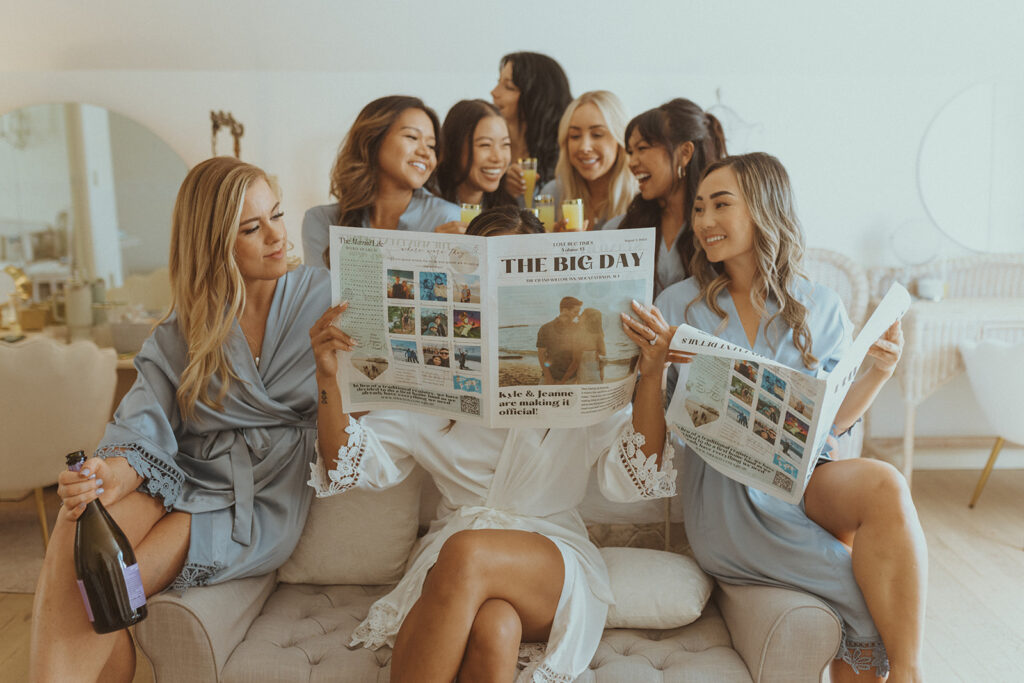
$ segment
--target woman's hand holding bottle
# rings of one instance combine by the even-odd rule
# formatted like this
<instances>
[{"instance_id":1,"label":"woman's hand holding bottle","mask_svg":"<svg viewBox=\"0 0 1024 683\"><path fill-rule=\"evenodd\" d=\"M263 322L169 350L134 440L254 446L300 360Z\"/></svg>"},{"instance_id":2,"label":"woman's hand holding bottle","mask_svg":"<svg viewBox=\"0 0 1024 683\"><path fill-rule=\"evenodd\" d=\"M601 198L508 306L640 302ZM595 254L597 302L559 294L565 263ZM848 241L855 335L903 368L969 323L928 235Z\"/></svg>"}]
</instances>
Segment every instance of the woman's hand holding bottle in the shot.
<instances>
[{"instance_id":1,"label":"woman's hand holding bottle","mask_svg":"<svg viewBox=\"0 0 1024 683\"><path fill-rule=\"evenodd\" d=\"M74 521L79 518L89 502L98 498L107 506L116 502L138 487L142 479L124 457L111 457L106 459L94 457L87 460L79 471L64 470L59 474L57 492L63 504L58 517L68 521Z\"/></svg>"}]
</instances>

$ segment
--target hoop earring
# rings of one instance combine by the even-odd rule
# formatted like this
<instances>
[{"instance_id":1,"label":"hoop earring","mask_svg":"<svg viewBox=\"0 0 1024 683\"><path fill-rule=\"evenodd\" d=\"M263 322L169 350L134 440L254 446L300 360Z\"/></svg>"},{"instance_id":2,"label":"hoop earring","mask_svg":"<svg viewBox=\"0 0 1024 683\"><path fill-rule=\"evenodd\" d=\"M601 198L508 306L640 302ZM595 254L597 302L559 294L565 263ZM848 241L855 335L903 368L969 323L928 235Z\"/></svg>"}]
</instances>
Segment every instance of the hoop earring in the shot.
<instances>
[{"instance_id":1,"label":"hoop earring","mask_svg":"<svg viewBox=\"0 0 1024 683\"><path fill-rule=\"evenodd\" d=\"M682 164L677 167L677 177L678 179L682 179L686 177L686 173L685 168Z\"/></svg>"}]
</instances>

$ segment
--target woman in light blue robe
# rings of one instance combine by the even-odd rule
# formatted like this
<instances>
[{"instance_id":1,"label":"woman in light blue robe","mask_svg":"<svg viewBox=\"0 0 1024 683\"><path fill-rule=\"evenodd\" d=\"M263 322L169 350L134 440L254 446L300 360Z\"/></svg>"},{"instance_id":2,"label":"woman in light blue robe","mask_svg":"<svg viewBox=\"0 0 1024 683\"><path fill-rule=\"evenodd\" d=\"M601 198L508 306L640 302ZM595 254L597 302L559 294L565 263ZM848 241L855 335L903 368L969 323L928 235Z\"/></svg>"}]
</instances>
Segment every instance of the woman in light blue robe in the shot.
<instances>
[{"instance_id":1,"label":"woman in light blue robe","mask_svg":"<svg viewBox=\"0 0 1024 683\"><path fill-rule=\"evenodd\" d=\"M690 219L695 191L704 167L726 155L726 145L721 126L715 117L688 99L676 98L632 118L626 128L625 137L629 169L639 181L639 192L633 199L624 215L610 219L602 229L625 229L655 227L658 245L655 261L654 295L685 277L695 249Z\"/></svg>"},{"instance_id":2,"label":"woman in light blue robe","mask_svg":"<svg viewBox=\"0 0 1024 683\"><path fill-rule=\"evenodd\" d=\"M460 224L460 207L431 193L433 174L437 164L437 149L440 127L437 115L418 98L403 96L386 96L370 102L361 110L344 141L331 170L331 193L338 201L332 204L313 207L307 211L302 224L302 238L305 264L327 267L326 255L330 225L429 232L433 231L458 232L466 228Z\"/></svg>"},{"instance_id":3,"label":"woman in light blue robe","mask_svg":"<svg viewBox=\"0 0 1024 683\"><path fill-rule=\"evenodd\" d=\"M142 491L160 499L167 509L191 513L191 531L187 561L171 586L177 589L263 574L278 568L290 555L302 531L311 497L306 483L309 464L314 456L316 396L313 359L306 336L295 331L307 329L317 320L316 310L328 307L331 298L327 270L301 266L279 278L271 305L258 364L237 321L223 348L239 379L230 383L220 410L198 403L195 418L183 421L174 398L188 360L188 348L173 314L153 331L134 360L139 378L123 398L95 453L97 457L123 456L143 478ZM216 396L223 382L213 376L208 389Z\"/></svg>"},{"instance_id":4,"label":"woman in light blue robe","mask_svg":"<svg viewBox=\"0 0 1024 683\"><path fill-rule=\"evenodd\" d=\"M804 590L825 600L843 622L843 639L830 673L833 682L846 681L872 669L881 678L892 668L893 680L920 681L928 552L906 482L895 468L878 461L856 459L832 462L825 454L806 454L818 459L801 503L793 505L734 481L710 466L685 444L678 444L683 451L684 483L681 492L688 537L701 568L727 583L776 585ZM697 189L693 218L698 247L695 276L665 289L654 304L665 320L652 322L652 334L669 339L676 325L686 323L808 374L820 368L831 370L849 344L852 326L836 293L807 281L798 270L804 242L793 211L788 177L776 158L763 154L747 154L710 165ZM875 361L851 386L834 421L837 432L847 429L861 416L894 369L903 347L898 322L868 351ZM671 366L668 379L670 392L683 371Z\"/></svg>"},{"instance_id":5,"label":"woman in light blue robe","mask_svg":"<svg viewBox=\"0 0 1024 683\"><path fill-rule=\"evenodd\" d=\"M628 170L624 135L627 122L626 110L619 98L609 91L599 90L584 93L572 101L562 115L558 129L559 156L554 178L542 187L539 194L553 197L555 213L554 231L565 230L565 218L562 213L562 201L568 199L583 199L584 220L589 221L587 230L600 230L609 219L623 213L628 207L637 189L636 179Z\"/></svg>"},{"instance_id":6,"label":"woman in light blue robe","mask_svg":"<svg viewBox=\"0 0 1024 683\"><path fill-rule=\"evenodd\" d=\"M74 522L90 501L99 498L132 544L144 593L149 596L171 586L177 589L270 572L287 560L301 533L312 495L304 481L315 451L316 427L315 362L305 332L331 302L327 270L307 268L288 270L283 213L263 171L233 158L219 157L200 163L184 180L173 212L170 267L172 310L148 338L136 358L137 380L121 403L96 452L78 472L61 472L58 490L63 505L43 565L33 610L31 666L33 680L130 680L134 667L134 648L126 630L98 637L93 631L74 579Z\"/></svg>"}]
</instances>

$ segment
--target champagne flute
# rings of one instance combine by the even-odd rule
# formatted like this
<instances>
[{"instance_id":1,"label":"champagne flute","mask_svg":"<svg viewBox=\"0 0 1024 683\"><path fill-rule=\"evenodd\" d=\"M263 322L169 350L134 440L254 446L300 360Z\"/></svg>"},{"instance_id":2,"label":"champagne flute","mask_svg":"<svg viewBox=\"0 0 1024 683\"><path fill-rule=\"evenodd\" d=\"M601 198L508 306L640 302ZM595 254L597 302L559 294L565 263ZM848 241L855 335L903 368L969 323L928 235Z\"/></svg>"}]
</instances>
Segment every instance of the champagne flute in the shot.
<instances>
[{"instance_id":1,"label":"champagne flute","mask_svg":"<svg viewBox=\"0 0 1024 683\"><path fill-rule=\"evenodd\" d=\"M566 222L565 231L583 231L584 210L582 198L580 198L565 200L562 204L562 215Z\"/></svg>"},{"instance_id":2,"label":"champagne flute","mask_svg":"<svg viewBox=\"0 0 1024 683\"><path fill-rule=\"evenodd\" d=\"M462 203L460 210L460 222L461 222L467 225L477 216L481 213L481 205L478 204Z\"/></svg>"},{"instance_id":3,"label":"champagne flute","mask_svg":"<svg viewBox=\"0 0 1024 683\"><path fill-rule=\"evenodd\" d=\"M538 177L537 166L537 158L526 158L519 160L522 170L523 177L525 185L524 200L526 208L533 208L534 194Z\"/></svg>"},{"instance_id":4,"label":"champagne flute","mask_svg":"<svg viewBox=\"0 0 1024 683\"><path fill-rule=\"evenodd\" d=\"M538 217L544 226L545 232L552 232L555 220L555 213L554 200L552 196L542 194L537 196L535 202L538 213Z\"/></svg>"}]
</instances>

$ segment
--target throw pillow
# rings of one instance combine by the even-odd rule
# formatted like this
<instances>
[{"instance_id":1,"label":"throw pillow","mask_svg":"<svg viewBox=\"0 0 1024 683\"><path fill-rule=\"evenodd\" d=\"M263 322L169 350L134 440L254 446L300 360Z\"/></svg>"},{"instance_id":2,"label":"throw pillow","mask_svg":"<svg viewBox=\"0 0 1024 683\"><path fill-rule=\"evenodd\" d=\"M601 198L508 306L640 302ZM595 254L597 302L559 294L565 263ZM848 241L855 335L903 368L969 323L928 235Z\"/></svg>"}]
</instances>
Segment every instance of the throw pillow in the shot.
<instances>
[{"instance_id":1,"label":"throw pillow","mask_svg":"<svg viewBox=\"0 0 1024 683\"><path fill-rule=\"evenodd\" d=\"M607 547L599 549L608 569L610 584L616 603L610 607L606 623L607 628L639 628L664 629L681 627L694 621L699 617L712 591L713 583L691 557L664 551L634 548Z\"/></svg>"},{"instance_id":2,"label":"throw pillow","mask_svg":"<svg viewBox=\"0 0 1024 683\"><path fill-rule=\"evenodd\" d=\"M382 585L395 583L403 576L406 562L416 538L421 486L421 470L417 469L398 486L381 491L350 490L331 497L313 499L303 533L289 560L279 569L278 580L287 583L330 585Z\"/></svg>"}]
</instances>

